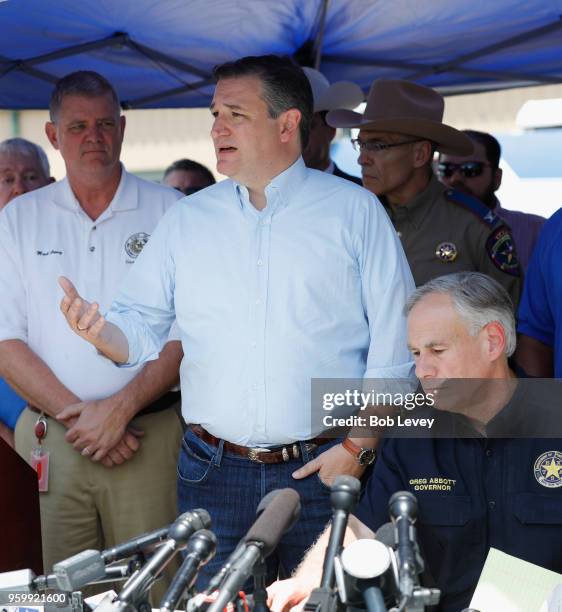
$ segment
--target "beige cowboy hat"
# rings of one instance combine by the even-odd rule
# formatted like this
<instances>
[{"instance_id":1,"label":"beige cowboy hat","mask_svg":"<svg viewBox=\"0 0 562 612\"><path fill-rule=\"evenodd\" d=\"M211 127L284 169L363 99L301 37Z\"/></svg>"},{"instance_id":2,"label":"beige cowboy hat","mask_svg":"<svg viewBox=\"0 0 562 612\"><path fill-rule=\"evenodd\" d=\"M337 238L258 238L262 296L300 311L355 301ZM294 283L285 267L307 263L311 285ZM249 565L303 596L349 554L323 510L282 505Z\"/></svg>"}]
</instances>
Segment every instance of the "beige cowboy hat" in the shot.
<instances>
[{"instance_id":1,"label":"beige cowboy hat","mask_svg":"<svg viewBox=\"0 0 562 612\"><path fill-rule=\"evenodd\" d=\"M340 109L329 112L326 118L327 123L333 127L358 128L383 132L388 132L418 137L431 141L440 152L463 156L470 155L473 151L473 145L469 137L460 131L442 123L444 107L444 98L433 89L409 81L379 79L373 83L368 97L364 115L348 110Z\"/></svg>"},{"instance_id":2,"label":"beige cowboy hat","mask_svg":"<svg viewBox=\"0 0 562 612\"><path fill-rule=\"evenodd\" d=\"M302 67L312 88L314 104L314 112L329 111L336 109L353 109L363 102L364 96L360 87L354 83L349 81L339 81L331 85L325 76L319 71L309 67Z\"/></svg>"}]
</instances>

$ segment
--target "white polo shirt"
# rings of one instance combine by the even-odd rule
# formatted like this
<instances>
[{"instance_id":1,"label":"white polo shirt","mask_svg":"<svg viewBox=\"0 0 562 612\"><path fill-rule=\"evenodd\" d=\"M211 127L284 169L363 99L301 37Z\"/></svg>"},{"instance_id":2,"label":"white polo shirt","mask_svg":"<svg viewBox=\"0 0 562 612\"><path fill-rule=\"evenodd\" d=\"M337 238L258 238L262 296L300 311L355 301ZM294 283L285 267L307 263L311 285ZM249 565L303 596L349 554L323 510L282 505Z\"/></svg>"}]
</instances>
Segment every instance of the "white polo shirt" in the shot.
<instances>
[{"instance_id":1,"label":"white polo shirt","mask_svg":"<svg viewBox=\"0 0 562 612\"><path fill-rule=\"evenodd\" d=\"M119 390L137 374L138 369L118 368L70 330L59 308L63 292L56 281L61 274L71 279L84 299L99 301L101 312L107 311L122 282L165 211L183 196L176 190L137 178L123 169L121 181L112 202L99 218L93 222L80 206L66 179L18 197L5 207L0 216L0 340L17 339L24 341L51 369L63 384L83 400L103 398Z\"/></svg>"}]
</instances>

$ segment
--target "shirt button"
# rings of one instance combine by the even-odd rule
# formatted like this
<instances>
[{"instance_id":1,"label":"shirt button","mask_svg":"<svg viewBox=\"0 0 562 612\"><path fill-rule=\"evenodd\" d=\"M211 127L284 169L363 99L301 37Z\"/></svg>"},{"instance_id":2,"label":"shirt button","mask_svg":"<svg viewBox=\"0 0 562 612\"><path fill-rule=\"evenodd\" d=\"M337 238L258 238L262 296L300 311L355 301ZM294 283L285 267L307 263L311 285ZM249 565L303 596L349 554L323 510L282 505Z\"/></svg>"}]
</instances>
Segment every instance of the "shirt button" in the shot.
<instances>
[{"instance_id":1,"label":"shirt button","mask_svg":"<svg viewBox=\"0 0 562 612\"><path fill-rule=\"evenodd\" d=\"M488 504L490 509L493 510L495 509L496 503L495 501L491 500Z\"/></svg>"},{"instance_id":2,"label":"shirt button","mask_svg":"<svg viewBox=\"0 0 562 612\"><path fill-rule=\"evenodd\" d=\"M491 457L493 453L494 452L490 449L487 449L485 454L486 454L487 457Z\"/></svg>"},{"instance_id":3,"label":"shirt button","mask_svg":"<svg viewBox=\"0 0 562 612\"><path fill-rule=\"evenodd\" d=\"M257 344L256 342L252 342L251 344L252 348L256 348Z\"/></svg>"},{"instance_id":4,"label":"shirt button","mask_svg":"<svg viewBox=\"0 0 562 612\"><path fill-rule=\"evenodd\" d=\"M261 306L262 301L261 303L261 299L256 299L255 302L255 304L259 306L260 304Z\"/></svg>"},{"instance_id":5,"label":"shirt button","mask_svg":"<svg viewBox=\"0 0 562 612\"><path fill-rule=\"evenodd\" d=\"M89 250L91 251L89 252L94 252L95 250L95 246L91 246Z\"/></svg>"},{"instance_id":6,"label":"shirt button","mask_svg":"<svg viewBox=\"0 0 562 612\"><path fill-rule=\"evenodd\" d=\"M96 230L97 228L98 227L94 225L92 228L92 230Z\"/></svg>"},{"instance_id":7,"label":"shirt button","mask_svg":"<svg viewBox=\"0 0 562 612\"><path fill-rule=\"evenodd\" d=\"M262 259L258 259L257 261L257 265L260 266L264 265L263 264L263 263Z\"/></svg>"}]
</instances>

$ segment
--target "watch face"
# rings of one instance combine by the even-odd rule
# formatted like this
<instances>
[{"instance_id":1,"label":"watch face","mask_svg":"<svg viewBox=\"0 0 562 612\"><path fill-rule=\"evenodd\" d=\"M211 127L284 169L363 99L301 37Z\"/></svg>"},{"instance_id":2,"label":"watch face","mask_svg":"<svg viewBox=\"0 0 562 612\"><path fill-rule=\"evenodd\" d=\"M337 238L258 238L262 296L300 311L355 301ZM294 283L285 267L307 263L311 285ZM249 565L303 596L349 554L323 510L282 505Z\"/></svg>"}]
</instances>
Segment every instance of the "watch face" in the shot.
<instances>
[{"instance_id":1,"label":"watch face","mask_svg":"<svg viewBox=\"0 0 562 612\"><path fill-rule=\"evenodd\" d=\"M360 465L369 465L373 463L376 457L376 449L362 449L361 450L358 456L358 461Z\"/></svg>"}]
</instances>

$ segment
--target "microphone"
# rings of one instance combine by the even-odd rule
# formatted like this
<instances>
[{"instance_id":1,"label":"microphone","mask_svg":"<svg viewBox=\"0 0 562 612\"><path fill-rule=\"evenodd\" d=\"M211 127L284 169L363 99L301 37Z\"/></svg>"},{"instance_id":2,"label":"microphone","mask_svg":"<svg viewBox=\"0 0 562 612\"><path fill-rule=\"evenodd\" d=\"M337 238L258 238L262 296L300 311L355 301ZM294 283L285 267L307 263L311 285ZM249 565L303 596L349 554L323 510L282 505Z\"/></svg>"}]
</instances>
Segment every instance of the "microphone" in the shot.
<instances>
[{"instance_id":1,"label":"microphone","mask_svg":"<svg viewBox=\"0 0 562 612\"><path fill-rule=\"evenodd\" d=\"M387 522L380 526L376 531L375 536L375 540L379 541L392 550L396 547L396 543L394 526L391 522Z\"/></svg>"},{"instance_id":2,"label":"microphone","mask_svg":"<svg viewBox=\"0 0 562 612\"><path fill-rule=\"evenodd\" d=\"M160 604L160 608L161 612L167 612L175 610L177 604L183 595L193 584L201 567L207 563L215 554L217 541L215 536L211 531L203 529L197 532L191 536L187 544L187 554L180 568L174 577Z\"/></svg>"},{"instance_id":3,"label":"microphone","mask_svg":"<svg viewBox=\"0 0 562 612\"><path fill-rule=\"evenodd\" d=\"M413 596L414 588L417 583L418 568L416 562L416 538L414 525L417 518L417 501L414 495L407 491L398 491L392 495L389 501L389 512L395 531L395 540L397 544L397 548L399 571L399 588L402 596L409 599Z\"/></svg>"},{"instance_id":4,"label":"microphone","mask_svg":"<svg viewBox=\"0 0 562 612\"><path fill-rule=\"evenodd\" d=\"M168 538L157 550L141 569L135 572L125 584L116 600L117 604L134 604L142 598L177 552L185 548L190 537L196 531L210 527L210 515L204 510L184 513L172 524L168 531Z\"/></svg>"},{"instance_id":5,"label":"microphone","mask_svg":"<svg viewBox=\"0 0 562 612\"><path fill-rule=\"evenodd\" d=\"M97 581L106 577L106 571L105 564L100 552L96 550L85 550L77 554L53 565L53 570L59 589L70 592L81 589L86 584Z\"/></svg>"},{"instance_id":6,"label":"microphone","mask_svg":"<svg viewBox=\"0 0 562 612\"><path fill-rule=\"evenodd\" d=\"M273 552L284 533L294 524L300 512L300 497L294 489L287 488L279 491L271 500L243 539L242 549L223 582L216 599L209 608L207 612L220 612L235 597L250 575L255 564L265 559Z\"/></svg>"},{"instance_id":7,"label":"microphone","mask_svg":"<svg viewBox=\"0 0 562 612\"><path fill-rule=\"evenodd\" d=\"M340 475L335 480L331 488L330 498L333 511L332 525L329 540L324 559L323 570L320 588L324 588L331 589L334 585L334 559L341 552L348 520L349 514L356 504L359 498L360 490L360 483L358 479L348 475Z\"/></svg>"},{"instance_id":8,"label":"microphone","mask_svg":"<svg viewBox=\"0 0 562 612\"><path fill-rule=\"evenodd\" d=\"M167 539L169 531L173 524L169 525L130 539L125 542L102 551L101 555L105 563L109 564L114 562L144 551L148 548L157 545ZM202 525L199 529L210 528L210 517L207 511L203 509L195 509L180 516L191 515L194 521L200 520Z\"/></svg>"},{"instance_id":9,"label":"microphone","mask_svg":"<svg viewBox=\"0 0 562 612\"><path fill-rule=\"evenodd\" d=\"M217 573L212 577L204 591L197 597L202 601L204 596L208 596L216 590L218 589L223 579L231 569L233 565L239 558L245 549L244 542L245 544L244 537L238 544L225 563ZM280 489L276 489L265 495L260 502L256 511L256 517L259 517L271 502L281 491ZM295 522L298 517L298 513L297 512L295 516ZM287 532L293 525L294 523L287 528Z\"/></svg>"},{"instance_id":10,"label":"microphone","mask_svg":"<svg viewBox=\"0 0 562 612\"><path fill-rule=\"evenodd\" d=\"M36 581L37 587L42 588L45 581L52 583L53 576L56 581L58 589L70 592L78 590L90 583L102 581L106 581L115 575L113 570L108 571L105 565L140 552L148 547L156 544L164 539L175 524L133 538L124 543L101 552L88 549L59 562L53 566L53 575L48 576L42 581L40 576ZM196 530L210 526L210 517L207 511L202 509L198 509L181 515L178 520L183 519L192 525L192 533Z\"/></svg>"},{"instance_id":11,"label":"microphone","mask_svg":"<svg viewBox=\"0 0 562 612\"><path fill-rule=\"evenodd\" d=\"M2 598L2 592L8 591L28 594L39 593L49 590L74 591L78 590L87 584L111 581L122 580L131 575L133 563L105 568L102 573L100 566L100 552L93 550L87 550L54 565L57 573L36 576L32 570L18 570L0 574L0 602Z\"/></svg>"},{"instance_id":12,"label":"microphone","mask_svg":"<svg viewBox=\"0 0 562 612\"><path fill-rule=\"evenodd\" d=\"M34 572L30 569L21 569L0 573L0 602L3 601L2 594L7 592L29 594L44 591L48 589L59 589L54 575L44 575L36 576Z\"/></svg>"},{"instance_id":13,"label":"microphone","mask_svg":"<svg viewBox=\"0 0 562 612\"><path fill-rule=\"evenodd\" d=\"M391 549L385 544L380 541L371 539L360 539L350 543L341 553L341 563L347 576L353 579L350 591L351 599L359 594L369 612L386 612L387 608L384 595L392 595L395 589L394 576L391 568L392 564ZM346 604L350 605L350 597L347 598Z\"/></svg>"},{"instance_id":14,"label":"microphone","mask_svg":"<svg viewBox=\"0 0 562 612\"><path fill-rule=\"evenodd\" d=\"M334 588L336 573L336 561L342 549L349 514L359 499L360 489L360 483L358 479L347 475L340 475L335 480L331 488L330 498L333 512L330 536L325 554L321 581L320 586L312 591L304 607L305 612L331 612L338 608L337 594Z\"/></svg>"}]
</instances>

